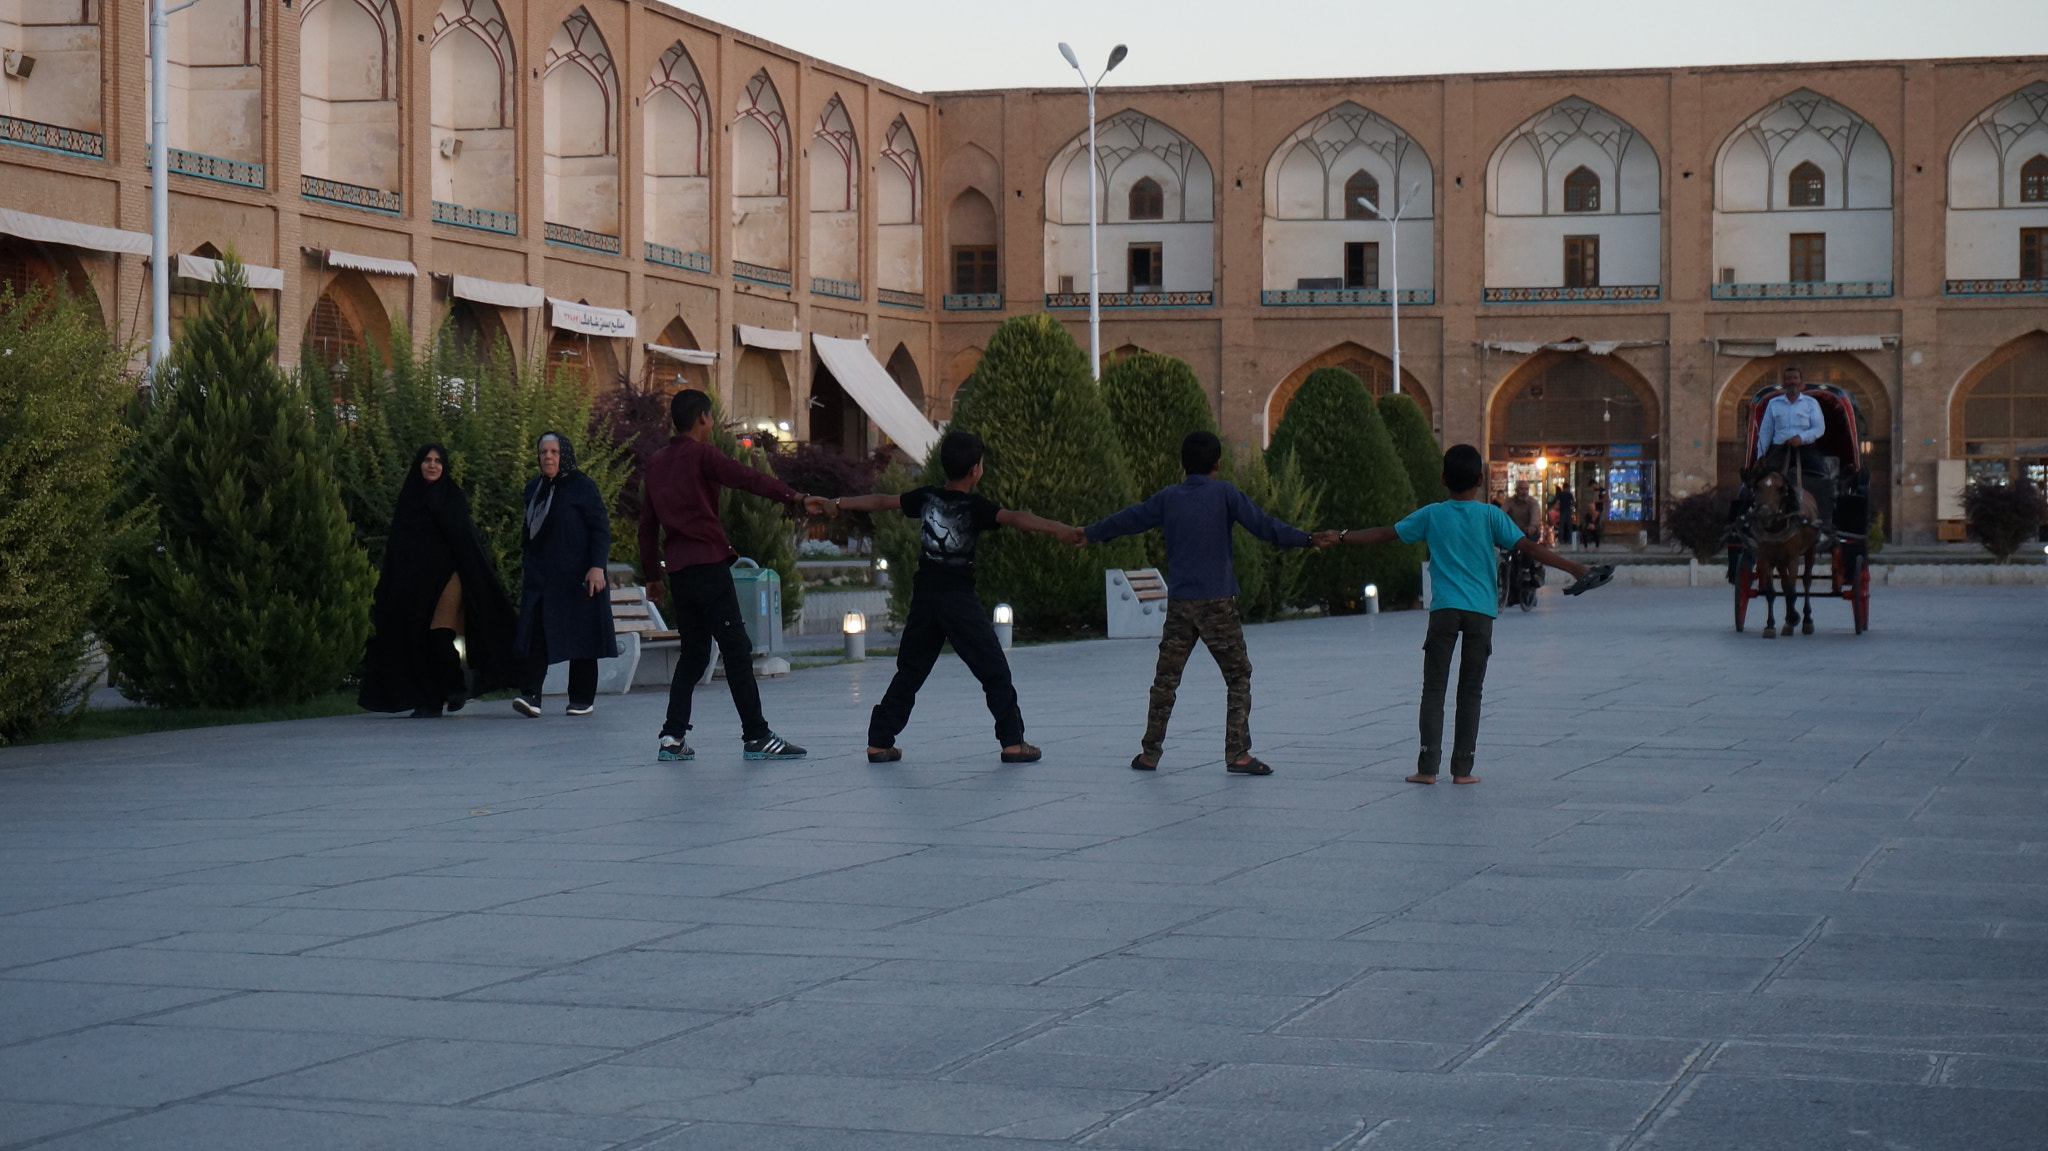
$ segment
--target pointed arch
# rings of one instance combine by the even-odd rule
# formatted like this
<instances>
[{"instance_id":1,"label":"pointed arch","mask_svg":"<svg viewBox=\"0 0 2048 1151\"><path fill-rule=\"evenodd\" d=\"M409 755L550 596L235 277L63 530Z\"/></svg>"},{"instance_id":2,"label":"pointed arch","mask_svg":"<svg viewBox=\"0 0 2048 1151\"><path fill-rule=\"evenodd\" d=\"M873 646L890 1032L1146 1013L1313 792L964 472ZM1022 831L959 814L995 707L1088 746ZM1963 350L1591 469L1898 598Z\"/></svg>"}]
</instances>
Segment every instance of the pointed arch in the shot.
<instances>
[{"instance_id":1,"label":"pointed arch","mask_svg":"<svg viewBox=\"0 0 2048 1151\"><path fill-rule=\"evenodd\" d=\"M319 362L331 369L336 365L344 365L358 352L372 352L381 355L381 349L389 346L390 332L389 318L374 289L360 271L339 272L322 289L309 314L305 332L306 345Z\"/></svg>"},{"instance_id":2,"label":"pointed arch","mask_svg":"<svg viewBox=\"0 0 2048 1151\"><path fill-rule=\"evenodd\" d=\"M878 245L877 274L881 288L920 293L924 290L924 194L921 156L915 135L905 115L899 114L891 124L881 149L876 198Z\"/></svg>"},{"instance_id":3,"label":"pointed arch","mask_svg":"<svg viewBox=\"0 0 2048 1151\"><path fill-rule=\"evenodd\" d=\"M925 408L926 400L921 375L914 356L905 343L898 343L885 365L886 372L902 391L922 412Z\"/></svg>"},{"instance_id":4,"label":"pointed arch","mask_svg":"<svg viewBox=\"0 0 2048 1151\"><path fill-rule=\"evenodd\" d=\"M1662 250L1661 216L1662 184L1660 160L1650 142L1626 120L1580 96L1569 96L1524 121L1498 144L1488 160L1486 186L1485 302L1528 302L1542 300L1649 300L1661 298ZM1570 224L1548 222L1569 217Z\"/></svg>"},{"instance_id":5,"label":"pointed arch","mask_svg":"<svg viewBox=\"0 0 2048 1151\"><path fill-rule=\"evenodd\" d=\"M835 93L827 102L814 129L809 153L810 175L810 235L809 258L814 280L824 279L836 282L824 287L830 294L860 296L861 268L859 209L861 163L857 136L843 99Z\"/></svg>"},{"instance_id":6,"label":"pointed arch","mask_svg":"<svg viewBox=\"0 0 2048 1151\"><path fill-rule=\"evenodd\" d=\"M1137 110L1127 109L1107 117L1097 125L1095 178L1103 194L1097 198L1104 223L1125 223L1130 187L1148 176L1161 186L1164 196L1162 219L1169 222L1210 222L1214 215L1214 176L1208 160L1199 147L1175 129ZM1047 171L1047 206L1049 222L1087 224L1089 195L1085 132L1076 135L1056 154Z\"/></svg>"},{"instance_id":7,"label":"pointed arch","mask_svg":"<svg viewBox=\"0 0 2048 1151\"><path fill-rule=\"evenodd\" d=\"M672 251L656 253L667 262L708 271L711 224L710 154L713 135L710 104L701 77L684 45L679 40L666 49L652 68L643 97L643 191L647 242Z\"/></svg>"},{"instance_id":8,"label":"pointed arch","mask_svg":"<svg viewBox=\"0 0 2048 1151\"><path fill-rule=\"evenodd\" d=\"M673 389L692 388L709 391L714 387L710 366L684 362L657 355L648 355L646 363L646 375L649 386L663 393ZM684 318L678 315L667 322L654 342L665 347L687 349L701 349L702 345Z\"/></svg>"},{"instance_id":9,"label":"pointed arch","mask_svg":"<svg viewBox=\"0 0 2048 1151\"><path fill-rule=\"evenodd\" d=\"M1206 305L1212 301L1215 278L1215 176L1202 149L1176 129L1135 109L1124 109L1097 124L1094 166L1087 161L1087 132L1078 133L1054 155L1045 172L1046 212L1044 273L1050 306L1085 306L1085 293L1074 295L1071 284L1085 284L1089 263L1087 232L1091 180L1096 188L1101 222L1113 226L1103 243L1115 246L1101 257L1102 287L1112 306ZM1148 211L1157 203L1157 218L1133 219L1133 207ZM1139 186L1147 180L1160 189L1156 201Z\"/></svg>"},{"instance_id":10,"label":"pointed arch","mask_svg":"<svg viewBox=\"0 0 2048 1151\"><path fill-rule=\"evenodd\" d=\"M1952 393L1949 406L1950 456L1967 461L1971 478L2004 479L2031 478L2038 488L2048 476L2048 329L2038 327L2011 340L1984 357L1964 375Z\"/></svg>"},{"instance_id":11,"label":"pointed arch","mask_svg":"<svg viewBox=\"0 0 2048 1151\"><path fill-rule=\"evenodd\" d=\"M1370 394L1376 398L1392 392L1392 366L1389 357L1360 343L1345 341L1304 361L1294 369L1269 393L1264 410L1265 437L1268 442L1304 381L1316 370L1327 367L1337 367L1349 371L1365 384ZM1434 422L1432 399L1413 374L1404 368L1401 374L1403 393L1411 396L1422 410L1425 417Z\"/></svg>"},{"instance_id":12,"label":"pointed arch","mask_svg":"<svg viewBox=\"0 0 2048 1151\"><path fill-rule=\"evenodd\" d=\"M263 12L267 6L242 0L199 0L191 6L170 14L167 44L169 148L199 155L177 170L235 183L263 186L264 141ZM231 161L254 169L204 163L209 159Z\"/></svg>"},{"instance_id":13,"label":"pointed arch","mask_svg":"<svg viewBox=\"0 0 2048 1151\"><path fill-rule=\"evenodd\" d=\"M1404 129L1372 111L1348 100L1314 117L1295 130L1272 152L1265 169L1264 303L1268 304L1391 303L1390 293L1379 290L1382 280L1365 272L1390 266L1395 230L1400 232L1398 279L1407 302L1427 302L1433 292L1434 230L1434 174L1427 153ZM1377 211L1359 205L1360 197L1369 201Z\"/></svg>"},{"instance_id":14,"label":"pointed arch","mask_svg":"<svg viewBox=\"0 0 2048 1151\"><path fill-rule=\"evenodd\" d=\"M1818 92L1803 87L1766 105L1732 130L1716 151L1714 190L1714 263L1719 270L1713 292L1717 298L1760 298L1821 295L1889 296L1892 277L1892 155L1881 135L1861 114ZM1823 269L1826 279L1804 279Z\"/></svg>"},{"instance_id":15,"label":"pointed arch","mask_svg":"<svg viewBox=\"0 0 2048 1151\"><path fill-rule=\"evenodd\" d=\"M399 206L400 111L396 73L400 30L399 15L391 0L312 0L300 11L301 171L310 178L385 192L385 196L364 196L358 191L308 184L307 194L358 206L396 212Z\"/></svg>"},{"instance_id":16,"label":"pointed arch","mask_svg":"<svg viewBox=\"0 0 2048 1151\"><path fill-rule=\"evenodd\" d=\"M433 138L429 151L437 219L447 222L475 222L492 230L516 232L516 53L509 27L494 0L443 0L433 20L430 53L430 120Z\"/></svg>"},{"instance_id":17,"label":"pointed arch","mask_svg":"<svg viewBox=\"0 0 2048 1151\"><path fill-rule=\"evenodd\" d=\"M1951 295L1994 294L2048 294L2048 223L2048 81L2034 81L2005 96L1974 117L1952 143L1949 159L1946 225L1947 262L1945 291Z\"/></svg>"},{"instance_id":18,"label":"pointed arch","mask_svg":"<svg viewBox=\"0 0 2048 1151\"><path fill-rule=\"evenodd\" d=\"M792 146L790 125L776 86L765 68L756 72L744 87L733 116L731 181L734 257L739 262L785 272L790 269L789 168ZM787 388L786 371L779 386Z\"/></svg>"},{"instance_id":19,"label":"pointed arch","mask_svg":"<svg viewBox=\"0 0 2048 1151\"><path fill-rule=\"evenodd\" d=\"M1661 204L1661 165L1653 147L1631 124L1593 102L1572 95L1517 126L1496 148L1487 165L1488 214L1500 217L1562 215L1567 209L1566 178L1582 169L1613 192L1593 211L1617 215L1657 215Z\"/></svg>"},{"instance_id":20,"label":"pointed arch","mask_svg":"<svg viewBox=\"0 0 2048 1151\"><path fill-rule=\"evenodd\" d=\"M585 8L577 7L563 20L547 48L542 67L543 106L544 208L549 240L616 254L620 251L618 134L621 82L602 32Z\"/></svg>"},{"instance_id":21,"label":"pointed arch","mask_svg":"<svg viewBox=\"0 0 2048 1151\"><path fill-rule=\"evenodd\" d=\"M1715 190L1717 211L1776 211L1789 207L1789 173L1802 164L1811 164L1822 173L1828 189L1823 207L1842 209L1889 209L1892 205L1892 157L1887 143L1864 117L1825 95L1803 87L1755 112L1727 136L1717 153Z\"/></svg>"}]
</instances>

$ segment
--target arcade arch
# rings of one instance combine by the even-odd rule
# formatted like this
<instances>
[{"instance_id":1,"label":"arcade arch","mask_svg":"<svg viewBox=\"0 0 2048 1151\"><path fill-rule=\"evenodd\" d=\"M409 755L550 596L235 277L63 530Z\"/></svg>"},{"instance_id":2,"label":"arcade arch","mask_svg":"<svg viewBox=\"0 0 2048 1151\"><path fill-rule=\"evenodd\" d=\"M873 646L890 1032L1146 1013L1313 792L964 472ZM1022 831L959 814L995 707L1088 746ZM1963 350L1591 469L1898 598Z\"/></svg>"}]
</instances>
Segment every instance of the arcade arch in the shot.
<instances>
[{"instance_id":1,"label":"arcade arch","mask_svg":"<svg viewBox=\"0 0 2048 1151\"><path fill-rule=\"evenodd\" d=\"M878 242L877 278L880 287L916 293L924 291L923 225L924 221L921 156L915 136L905 116L898 115L886 133L878 167L876 211Z\"/></svg>"},{"instance_id":2,"label":"arcade arch","mask_svg":"<svg viewBox=\"0 0 2048 1151\"><path fill-rule=\"evenodd\" d=\"M1661 164L1651 144L1626 121L1577 95L1554 104L1514 129L1489 157L1486 179L1485 302L1526 302L1544 300L1655 300L1661 296Z\"/></svg>"},{"instance_id":3,"label":"arcade arch","mask_svg":"<svg viewBox=\"0 0 2048 1151\"><path fill-rule=\"evenodd\" d=\"M857 137L842 99L835 93L827 103L814 130L809 156L810 182L809 263L814 276L854 285L857 296L861 261L859 221L860 163Z\"/></svg>"},{"instance_id":4,"label":"arcade arch","mask_svg":"<svg viewBox=\"0 0 2048 1151\"><path fill-rule=\"evenodd\" d=\"M687 388L711 391L711 369L709 365L689 363L650 353L646 359L647 385L660 395ZM654 342L667 347L693 350L701 347L689 326L680 315L668 321Z\"/></svg>"},{"instance_id":5,"label":"arcade arch","mask_svg":"<svg viewBox=\"0 0 2048 1151\"><path fill-rule=\"evenodd\" d=\"M985 297L977 300L947 300L948 306L994 306L1001 293L1000 266L1001 234L998 214L1003 190L1000 165L991 153L970 141L949 154L940 173L939 194L947 205L946 255L949 262L948 292L954 296Z\"/></svg>"},{"instance_id":6,"label":"arcade arch","mask_svg":"<svg viewBox=\"0 0 2048 1151\"><path fill-rule=\"evenodd\" d=\"M1382 258L1398 226L1403 240L1398 278L1408 302L1427 302L1433 295L1434 170L1425 151L1404 129L1360 105L1348 101L1313 118L1290 135L1270 157L1265 170L1264 273L1265 303L1382 303ZM1387 195L1400 197L1402 221L1396 226L1356 202L1362 197L1391 216L1398 211ZM1290 297L1296 291L1341 292L1337 296Z\"/></svg>"},{"instance_id":7,"label":"arcade arch","mask_svg":"<svg viewBox=\"0 0 2048 1151\"><path fill-rule=\"evenodd\" d=\"M572 382L588 393L613 386L623 380L612 339L563 329L553 329L545 354L546 370L550 379L559 382Z\"/></svg>"},{"instance_id":8,"label":"arcade arch","mask_svg":"<svg viewBox=\"0 0 2048 1151\"><path fill-rule=\"evenodd\" d=\"M586 9L578 7L559 26L544 56L542 76L543 96L544 212L551 239L616 253L620 247L618 127L620 82L605 40Z\"/></svg>"},{"instance_id":9,"label":"arcade arch","mask_svg":"<svg viewBox=\"0 0 2048 1151\"><path fill-rule=\"evenodd\" d=\"M899 343L893 351L885 365L886 372L903 392L922 412L926 408L925 396L920 373L913 355L905 344Z\"/></svg>"},{"instance_id":10,"label":"arcade arch","mask_svg":"<svg viewBox=\"0 0 2048 1151\"><path fill-rule=\"evenodd\" d=\"M1797 367L1807 383L1839 386L1849 393L1857 409L1859 432L1864 445L1864 464L1871 477L1870 494L1872 512L1888 512L1891 492L1891 455L1892 402L1883 380L1851 352L1785 354L1754 358L1739 366L1723 387L1716 406L1717 465L1716 482L1724 491L1732 492L1742 483L1740 472L1744 465L1746 428L1744 408L1760 391L1780 382L1784 368Z\"/></svg>"},{"instance_id":11,"label":"arcade arch","mask_svg":"<svg viewBox=\"0 0 2048 1151\"><path fill-rule=\"evenodd\" d=\"M2012 340L1986 357L1966 375L1950 400L1949 419L1952 458L1965 459L1969 479L2013 481L2024 476L2039 490L2048 490L2048 331L2036 330Z\"/></svg>"},{"instance_id":12,"label":"arcade arch","mask_svg":"<svg viewBox=\"0 0 2048 1151\"><path fill-rule=\"evenodd\" d=\"M791 150L790 127L780 96L765 68L750 78L737 105L733 121L732 202L734 259L763 268L790 271L789 167Z\"/></svg>"},{"instance_id":13,"label":"arcade arch","mask_svg":"<svg viewBox=\"0 0 2048 1151\"><path fill-rule=\"evenodd\" d=\"M1883 138L1867 120L1838 102L1809 89L1799 89L1753 114L1724 139L1715 161L1713 226L1716 298L1766 298L1786 296L1885 296L1892 291L1892 156Z\"/></svg>"},{"instance_id":14,"label":"arcade arch","mask_svg":"<svg viewBox=\"0 0 2048 1151\"><path fill-rule=\"evenodd\" d=\"M935 398L933 415L940 415L942 408L944 416L948 418L961 397L970 385L984 352L981 347L970 346L954 354L948 361L941 378L941 394Z\"/></svg>"},{"instance_id":15,"label":"arcade arch","mask_svg":"<svg viewBox=\"0 0 2048 1151\"><path fill-rule=\"evenodd\" d=\"M0 234L0 287L10 290L18 300L34 288L47 292L66 291L85 300L90 306L92 317L104 322L96 291L82 265L74 255L61 247Z\"/></svg>"},{"instance_id":16,"label":"arcade arch","mask_svg":"<svg viewBox=\"0 0 2048 1151\"><path fill-rule=\"evenodd\" d=\"M1392 392L1392 364L1385 355L1354 342L1345 342L1305 361L1288 374L1269 395L1264 412L1265 423L1264 436L1267 443L1301 385L1312 372L1325 367L1342 368L1360 379L1374 399ZM1413 374L1405 369L1401 373L1402 393L1412 397L1433 425L1434 421L1432 400Z\"/></svg>"},{"instance_id":17,"label":"arcade arch","mask_svg":"<svg viewBox=\"0 0 2048 1151\"><path fill-rule=\"evenodd\" d=\"M769 431L787 440L793 436L794 423L791 387L783 353L744 346L736 363L733 393L727 406L727 416L738 431L747 434L757 431Z\"/></svg>"},{"instance_id":18,"label":"arcade arch","mask_svg":"<svg viewBox=\"0 0 2048 1151\"><path fill-rule=\"evenodd\" d=\"M1946 222L1946 289L1949 295L2048 291L2048 234L2033 229L2048 229L2048 81L2038 81L2013 92L1979 114L1955 139L1949 158Z\"/></svg>"},{"instance_id":19,"label":"arcade arch","mask_svg":"<svg viewBox=\"0 0 2048 1151\"><path fill-rule=\"evenodd\" d=\"M350 359L361 352L375 353L378 348L388 346L390 338L389 320L382 303L365 277L358 271L339 272L321 291L309 316L305 333L306 348L318 363L335 375L345 372Z\"/></svg>"},{"instance_id":20,"label":"arcade arch","mask_svg":"<svg viewBox=\"0 0 2048 1151\"><path fill-rule=\"evenodd\" d=\"M444 0L434 18L430 55L433 198L437 201L437 219L444 215L501 231L517 231L515 94L516 58L510 30L494 0ZM464 216L460 209L493 214L485 217Z\"/></svg>"},{"instance_id":21,"label":"arcade arch","mask_svg":"<svg viewBox=\"0 0 2048 1151\"><path fill-rule=\"evenodd\" d=\"M653 67L643 99L643 191L646 207L646 235L650 242L701 258L701 270L708 271L711 224L710 169L711 116L707 93L691 57L680 41L669 46Z\"/></svg>"},{"instance_id":22,"label":"arcade arch","mask_svg":"<svg viewBox=\"0 0 2048 1151\"><path fill-rule=\"evenodd\" d=\"M1537 352L1512 371L1491 397L1488 419L1489 490L1496 499L1512 492L1517 483L1528 481L1545 503L1561 484L1570 489L1582 507L1596 483L1606 489L1608 524L1623 535L1647 528L1654 534L1661 412L1655 389L1633 366L1615 356L1581 352Z\"/></svg>"},{"instance_id":23,"label":"arcade arch","mask_svg":"<svg viewBox=\"0 0 2048 1151\"><path fill-rule=\"evenodd\" d=\"M400 125L399 86L396 75L400 22L392 0L311 0L301 11L300 52L301 169L306 177L395 194L399 186ZM365 195L355 190L318 188L324 197L382 210L396 210L397 199Z\"/></svg>"},{"instance_id":24,"label":"arcade arch","mask_svg":"<svg viewBox=\"0 0 2048 1151\"><path fill-rule=\"evenodd\" d=\"M1086 132L1073 137L1053 158L1046 172L1045 272L1047 293L1072 293L1077 283L1085 296L1089 262L1088 222L1091 179L1096 183L1100 213L1101 289L1113 305L1207 304L1214 296L1214 177L1209 161L1198 147L1178 131L1132 108L1108 117L1097 125L1096 162L1092 174L1086 155ZM1157 218L1132 219L1134 201L1151 210L1150 191L1133 194L1148 179L1159 188Z\"/></svg>"}]
</instances>

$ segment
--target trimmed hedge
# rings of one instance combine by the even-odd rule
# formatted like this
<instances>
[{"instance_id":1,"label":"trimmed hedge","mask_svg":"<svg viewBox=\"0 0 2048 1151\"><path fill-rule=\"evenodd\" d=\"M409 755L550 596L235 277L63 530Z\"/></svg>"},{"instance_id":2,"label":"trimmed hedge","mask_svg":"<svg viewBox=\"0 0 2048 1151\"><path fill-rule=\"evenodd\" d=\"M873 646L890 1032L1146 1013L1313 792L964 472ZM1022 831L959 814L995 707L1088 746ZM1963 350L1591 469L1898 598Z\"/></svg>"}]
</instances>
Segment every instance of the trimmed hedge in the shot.
<instances>
[{"instance_id":1,"label":"trimmed hedge","mask_svg":"<svg viewBox=\"0 0 2048 1151\"><path fill-rule=\"evenodd\" d=\"M1162 489L1182 482L1186 474L1179 457L1182 438L1195 431L1217 432L1217 424L1207 396L1190 366L1175 357L1153 352L1140 352L1111 362L1101 378L1102 398L1116 432L1137 498L1141 500ZM1163 533L1156 529L1139 536L1150 564L1164 568L1166 556Z\"/></svg>"},{"instance_id":2,"label":"trimmed hedge","mask_svg":"<svg viewBox=\"0 0 2048 1151\"><path fill-rule=\"evenodd\" d=\"M1448 499L1450 494L1442 482L1443 450L1418 403L1407 394L1389 393L1378 398L1377 407L1390 439L1409 479L1414 503L1418 507Z\"/></svg>"},{"instance_id":3,"label":"trimmed hedge","mask_svg":"<svg viewBox=\"0 0 2048 1151\"><path fill-rule=\"evenodd\" d=\"M1320 492L1322 503L1314 528L1359 528L1390 525L1416 508L1407 472L1364 383L1347 370L1331 367L1311 372L1289 405L1267 451L1268 465L1278 472L1293 455L1305 480ZM1362 587L1369 582L1378 585L1382 602L1398 606L1411 602L1421 593L1418 547L1397 543L1371 547L1347 545L1312 554L1306 561L1304 594L1338 613L1362 611Z\"/></svg>"}]
</instances>

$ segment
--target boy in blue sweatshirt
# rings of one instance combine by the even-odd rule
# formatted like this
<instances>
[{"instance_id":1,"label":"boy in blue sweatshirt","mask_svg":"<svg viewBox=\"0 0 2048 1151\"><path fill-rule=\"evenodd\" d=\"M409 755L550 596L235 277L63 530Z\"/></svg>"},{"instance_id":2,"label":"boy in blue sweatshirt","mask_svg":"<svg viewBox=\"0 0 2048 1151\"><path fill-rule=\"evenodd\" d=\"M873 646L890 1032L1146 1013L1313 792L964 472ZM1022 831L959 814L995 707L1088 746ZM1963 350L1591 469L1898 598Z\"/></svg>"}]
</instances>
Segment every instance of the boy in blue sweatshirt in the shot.
<instances>
[{"instance_id":1,"label":"boy in blue sweatshirt","mask_svg":"<svg viewBox=\"0 0 2048 1151\"><path fill-rule=\"evenodd\" d=\"M1613 566L1588 567L1565 558L1527 534L1502 509L1482 500L1484 461L1476 447L1459 443L1445 453L1442 477L1451 499L1424 506L1391 526L1318 533L1318 542L1377 544L1398 541L1429 544L1432 597L1424 649L1425 661L1419 723L1421 745L1416 772L1406 777L1408 783L1435 784L1440 766L1444 703L1453 651L1462 643L1451 768L1455 784L1476 784L1480 778L1473 774L1484 681L1498 605L1496 548L1519 548L1535 559L1577 577L1564 593L1575 596L1611 581Z\"/></svg>"},{"instance_id":2,"label":"boy in blue sweatshirt","mask_svg":"<svg viewBox=\"0 0 2048 1151\"><path fill-rule=\"evenodd\" d=\"M1187 479L1074 533L1071 543L1100 543L1164 526L1169 600L1141 752L1129 764L1134 770L1156 771L1184 667L1198 638L1209 648L1225 680L1227 696L1225 762L1230 773L1269 776L1273 769L1250 754L1250 663L1234 598L1239 590L1232 562L1232 525L1240 524L1257 537L1283 547L1307 547L1316 541L1306 532L1270 517L1232 484L1219 479L1222 445L1215 433L1194 432L1185 437L1180 450Z\"/></svg>"}]
</instances>

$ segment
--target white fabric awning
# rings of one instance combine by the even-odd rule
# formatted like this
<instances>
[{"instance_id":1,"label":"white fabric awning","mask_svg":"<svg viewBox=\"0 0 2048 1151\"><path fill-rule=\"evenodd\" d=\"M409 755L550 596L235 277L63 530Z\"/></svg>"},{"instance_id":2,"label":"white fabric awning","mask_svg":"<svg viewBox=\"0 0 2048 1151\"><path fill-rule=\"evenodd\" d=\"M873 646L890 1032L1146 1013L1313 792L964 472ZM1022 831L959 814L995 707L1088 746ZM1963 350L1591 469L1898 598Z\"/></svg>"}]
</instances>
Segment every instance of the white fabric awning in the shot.
<instances>
[{"instance_id":1,"label":"white fabric awning","mask_svg":"<svg viewBox=\"0 0 2048 1151\"><path fill-rule=\"evenodd\" d=\"M102 252L149 255L152 242L150 234L96 226L8 209L0 209L0 233L29 240L60 244Z\"/></svg>"},{"instance_id":2,"label":"white fabric awning","mask_svg":"<svg viewBox=\"0 0 2048 1151\"><path fill-rule=\"evenodd\" d=\"M922 461L940 435L872 354L864 340L842 339L812 333L813 346L834 378L883 432L915 459Z\"/></svg>"},{"instance_id":3,"label":"white fabric awning","mask_svg":"<svg viewBox=\"0 0 2048 1151\"><path fill-rule=\"evenodd\" d=\"M176 257L176 274L184 278L210 283L218 282L222 265L220 261L195 255L181 254ZM284 286L284 272L280 269L244 264L243 269L248 286L255 289L282 290Z\"/></svg>"},{"instance_id":4,"label":"white fabric awning","mask_svg":"<svg viewBox=\"0 0 2048 1151\"><path fill-rule=\"evenodd\" d=\"M327 267L356 270L376 274L417 277L417 268L411 261L374 257L329 249L324 251L324 259Z\"/></svg>"},{"instance_id":5,"label":"white fabric awning","mask_svg":"<svg viewBox=\"0 0 2048 1151\"><path fill-rule=\"evenodd\" d=\"M679 348L650 343L643 345L647 352L685 363L699 365L715 365L718 359L718 352Z\"/></svg>"},{"instance_id":6,"label":"white fabric awning","mask_svg":"<svg viewBox=\"0 0 2048 1151\"><path fill-rule=\"evenodd\" d=\"M1527 355L1541 351L1562 352L1586 352L1596 355L1612 355L1617 349L1658 346L1664 345L1662 340L1637 340L1581 341L1574 340L1548 343L1536 341L1487 341L1480 344L1485 350Z\"/></svg>"},{"instance_id":7,"label":"white fabric awning","mask_svg":"<svg viewBox=\"0 0 2048 1151\"><path fill-rule=\"evenodd\" d=\"M802 349L803 334L799 331L762 328L744 324L736 325L738 341L741 345L769 350L798 351Z\"/></svg>"},{"instance_id":8,"label":"white fabric awning","mask_svg":"<svg viewBox=\"0 0 2048 1151\"><path fill-rule=\"evenodd\" d=\"M636 323L630 311L600 307L548 297L553 327L601 337L634 337L638 331Z\"/></svg>"},{"instance_id":9,"label":"white fabric awning","mask_svg":"<svg viewBox=\"0 0 2048 1151\"><path fill-rule=\"evenodd\" d=\"M1883 349L1889 341L1895 341L1897 337L1880 335L1848 335L1844 336L1804 336L1778 337L1773 341L1776 352L1780 354L1843 351L1874 351Z\"/></svg>"},{"instance_id":10,"label":"white fabric awning","mask_svg":"<svg viewBox=\"0 0 2048 1151\"><path fill-rule=\"evenodd\" d=\"M451 296L489 305L522 309L537 307L546 301L544 289L526 284L492 281L457 274L451 277Z\"/></svg>"}]
</instances>

